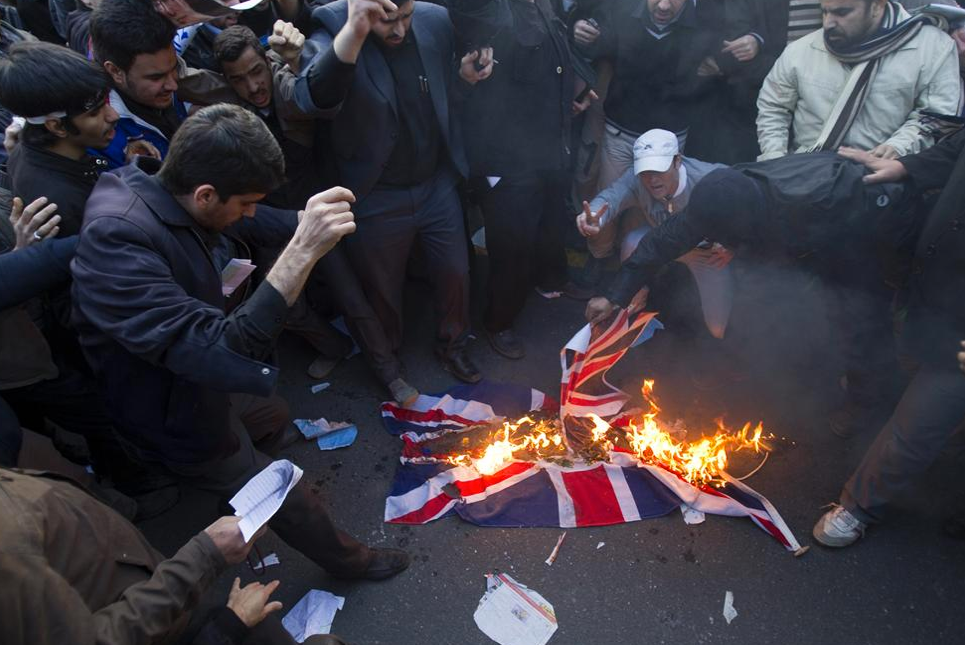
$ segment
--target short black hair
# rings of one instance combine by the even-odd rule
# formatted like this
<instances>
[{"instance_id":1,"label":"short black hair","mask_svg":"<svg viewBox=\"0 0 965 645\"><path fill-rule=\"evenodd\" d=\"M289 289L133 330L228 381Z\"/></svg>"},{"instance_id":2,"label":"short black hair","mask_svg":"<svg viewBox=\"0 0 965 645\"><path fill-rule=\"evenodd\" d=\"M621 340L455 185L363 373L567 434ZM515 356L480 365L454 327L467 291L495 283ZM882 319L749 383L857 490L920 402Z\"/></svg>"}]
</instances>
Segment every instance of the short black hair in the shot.
<instances>
[{"instance_id":1,"label":"short black hair","mask_svg":"<svg viewBox=\"0 0 965 645\"><path fill-rule=\"evenodd\" d=\"M0 104L15 114L24 117L39 117L62 111L67 113L65 126L69 131L73 126L69 118L95 108L104 102L110 87L110 79L103 68L71 50L59 45L39 41L14 43L9 49L6 56L0 60ZM27 123L22 135L26 143L40 147L50 146L57 138L42 125Z\"/></svg>"},{"instance_id":2,"label":"short black hair","mask_svg":"<svg viewBox=\"0 0 965 645\"><path fill-rule=\"evenodd\" d=\"M152 54L171 46L176 29L168 20L156 11L149 0L103 0L93 12L90 21L90 32L95 57L99 63L111 62L125 72L131 68L136 57L141 54Z\"/></svg>"},{"instance_id":3,"label":"short black hair","mask_svg":"<svg viewBox=\"0 0 965 645\"><path fill-rule=\"evenodd\" d=\"M256 34L249 27L242 25L235 25L225 29L217 35L213 42L213 49L214 55L219 64L236 61L240 58L247 48L251 48L263 56L265 55L264 48Z\"/></svg>"},{"instance_id":4,"label":"short black hair","mask_svg":"<svg viewBox=\"0 0 965 645\"><path fill-rule=\"evenodd\" d=\"M227 201L231 196L252 193L270 193L283 184L285 170L284 157L279 144L261 119L240 106L225 104L218 104L204 108L184 121L174 135L158 176L163 186L173 195L187 195L200 185L209 184L214 187L221 201Z\"/></svg>"}]
</instances>

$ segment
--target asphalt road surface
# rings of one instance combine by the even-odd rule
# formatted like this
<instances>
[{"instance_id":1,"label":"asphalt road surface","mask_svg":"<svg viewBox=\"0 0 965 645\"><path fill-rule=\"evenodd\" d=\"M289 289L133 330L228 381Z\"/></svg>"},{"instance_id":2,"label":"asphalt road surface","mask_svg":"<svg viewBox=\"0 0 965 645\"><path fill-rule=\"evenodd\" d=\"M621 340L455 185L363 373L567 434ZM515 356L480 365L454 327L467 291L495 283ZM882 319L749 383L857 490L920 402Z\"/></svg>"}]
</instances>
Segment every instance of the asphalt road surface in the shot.
<instances>
[{"instance_id":1,"label":"asphalt road surface","mask_svg":"<svg viewBox=\"0 0 965 645\"><path fill-rule=\"evenodd\" d=\"M730 328L745 338L738 360L719 370L688 336L670 328L628 355L611 376L634 391L645 376L654 377L666 420L680 417L701 425L721 415L734 424L761 419L780 439L763 469L747 482L772 501L802 544L813 544L808 554L796 559L748 519L709 516L702 525L686 525L680 514L603 528L571 529L553 567L544 563L562 530L479 528L452 517L423 526L386 525L381 520L401 444L382 429L377 409L384 395L359 357L347 361L330 376L331 388L313 396L305 369L314 356L298 338L281 339L282 391L297 417L353 421L360 430L354 446L324 453L308 441L282 453L301 466L342 527L372 545L406 548L414 559L409 571L382 583L346 583L333 579L270 533L259 543L262 553L277 552L282 562L258 579L243 564L223 576L214 593L225 594L234 574L246 581L278 578L283 582L276 596L289 608L310 588L329 590L346 598L332 630L354 645L472 645L492 642L476 628L472 615L485 589L485 573L503 570L553 603L559 624L552 645L683 643L806 643L810 644L963 643L961 607L965 594L965 545L941 534L942 519L961 502L963 487L957 476L963 461L961 446L950 447L945 457L898 502L887 524L870 530L866 539L846 550L832 551L814 545L809 533L823 506L833 501L878 429L874 428L849 441L838 439L827 430L826 415L841 399L840 363L828 339L828 324L818 286L803 276L768 269L766 278L750 276L742 289ZM481 335L469 348L488 379L529 385L557 395L560 348L582 324L582 302L540 299L534 293L517 327L529 350L525 360L510 361L495 355ZM455 383L432 358L432 312L414 305L428 293L415 283L408 294L406 365L411 383L425 392L440 392ZM141 526L160 549L169 553L210 522L217 510L213 498L187 490L177 508ZM716 372L722 387L709 392L694 388L692 376ZM721 615L726 590L733 592L738 616L728 625Z\"/></svg>"}]
</instances>

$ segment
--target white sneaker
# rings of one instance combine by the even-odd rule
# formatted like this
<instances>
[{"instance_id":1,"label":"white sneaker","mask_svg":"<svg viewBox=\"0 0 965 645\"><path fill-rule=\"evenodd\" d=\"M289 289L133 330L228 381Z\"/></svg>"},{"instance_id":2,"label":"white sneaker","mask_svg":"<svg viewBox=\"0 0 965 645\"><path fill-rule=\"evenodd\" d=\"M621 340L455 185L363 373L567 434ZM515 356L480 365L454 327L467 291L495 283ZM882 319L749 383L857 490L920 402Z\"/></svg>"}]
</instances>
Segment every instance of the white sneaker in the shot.
<instances>
[{"instance_id":1,"label":"white sneaker","mask_svg":"<svg viewBox=\"0 0 965 645\"><path fill-rule=\"evenodd\" d=\"M815 525L812 532L814 539L824 546L837 548L849 546L863 536L867 525L855 517L841 505L833 504L833 508L822 516Z\"/></svg>"}]
</instances>

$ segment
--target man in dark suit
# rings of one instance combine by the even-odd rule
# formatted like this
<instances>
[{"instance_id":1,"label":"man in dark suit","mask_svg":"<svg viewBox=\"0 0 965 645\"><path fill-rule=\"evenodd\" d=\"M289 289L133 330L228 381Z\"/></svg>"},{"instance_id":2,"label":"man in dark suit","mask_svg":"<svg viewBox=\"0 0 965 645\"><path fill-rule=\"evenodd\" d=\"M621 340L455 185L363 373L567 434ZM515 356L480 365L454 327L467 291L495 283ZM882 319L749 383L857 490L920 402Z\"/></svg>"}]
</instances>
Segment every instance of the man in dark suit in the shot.
<instances>
[{"instance_id":1,"label":"man in dark suit","mask_svg":"<svg viewBox=\"0 0 965 645\"><path fill-rule=\"evenodd\" d=\"M402 296L406 264L417 239L424 253L434 292L433 304L438 320L436 352L446 369L462 380L476 383L482 376L464 351L469 330L469 292L467 247L462 210L455 186L468 169L457 121L450 108L450 99L464 99L472 85L491 74L491 64L477 70L478 53L464 56L456 73L453 31L446 10L436 5L408 0L342 0L316 9L313 15L314 32L305 48L316 52L296 88L296 97L303 110L340 107L331 124L331 140L340 182L356 194L357 232L345 246L396 352L402 343Z\"/></svg>"}]
</instances>

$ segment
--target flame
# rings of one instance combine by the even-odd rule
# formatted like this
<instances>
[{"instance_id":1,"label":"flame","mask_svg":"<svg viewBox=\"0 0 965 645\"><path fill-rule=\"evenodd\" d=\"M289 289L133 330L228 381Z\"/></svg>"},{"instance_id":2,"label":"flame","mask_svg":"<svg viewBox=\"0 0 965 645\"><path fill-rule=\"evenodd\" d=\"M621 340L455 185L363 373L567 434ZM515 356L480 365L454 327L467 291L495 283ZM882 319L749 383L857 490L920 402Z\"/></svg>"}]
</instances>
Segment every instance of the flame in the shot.
<instances>
[{"instance_id":1,"label":"flame","mask_svg":"<svg viewBox=\"0 0 965 645\"><path fill-rule=\"evenodd\" d=\"M716 419L714 434L692 441L674 437L686 433L686 429L665 425L659 418L660 409L654 397L654 380L648 379L643 381L642 392L649 411L641 414L625 427L614 427L595 414L588 415L588 420L593 424L589 431L591 445L606 454L617 448L629 452L645 463L662 466L695 485L719 483L728 463L728 454L744 450L753 450L756 454L770 449L764 442L764 428L761 422L754 426L747 422L738 432L729 431L722 419ZM480 456L457 454L446 457L446 461L457 465L470 466L482 475L490 475L525 454L526 460L571 457L564 440L562 425L558 422L538 422L527 416L513 422L505 421ZM533 427L520 431L521 427L528 424Z\"/></svg>"}]
</instances>

